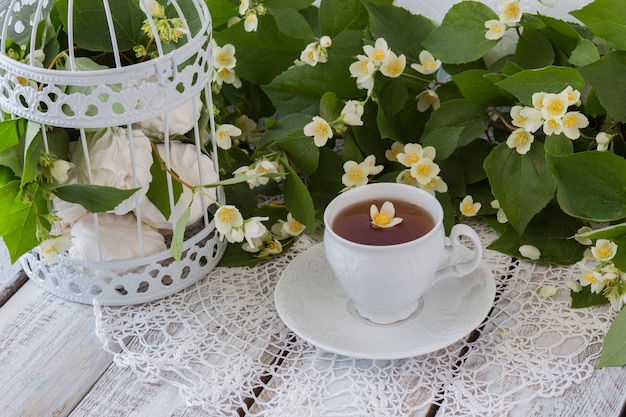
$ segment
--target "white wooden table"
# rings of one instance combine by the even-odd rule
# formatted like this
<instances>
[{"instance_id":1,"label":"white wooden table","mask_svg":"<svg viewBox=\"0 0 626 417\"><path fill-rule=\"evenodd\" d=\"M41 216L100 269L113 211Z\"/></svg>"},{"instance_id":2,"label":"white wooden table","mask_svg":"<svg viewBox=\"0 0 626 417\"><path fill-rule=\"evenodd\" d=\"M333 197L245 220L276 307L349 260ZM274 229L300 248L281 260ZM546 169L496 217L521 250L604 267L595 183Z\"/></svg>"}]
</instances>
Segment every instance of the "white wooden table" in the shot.
<instances>
[{"instance_id":1,"label":"white wooden table","mask_svg":"<svg viewBox=\"0 0 626 417\"><path fill-rule=\"evenodd\" d=\"M0 417L28 416L37 417L49 416L134 417L144 416L215 417L198 407L187 407L175 388L168 384L151 384L139 382L131 370L119 368L112 361L112 356L104 351L96 334L93 307L65 301L46 293L24 277L18 266L9 266L6 260L6 252L2 246L2 260L0 278L0 382ZM626 369L613 368L595 372L591 378L578 385L574 385L561 397L537 400L514 409L510 416L545 416L608 417L624 415L624 404L626 400ZM441 416L436 406L415 415L423 416ZM252 392L245 408L254 410L254 401Z\"/></svg>"}]
</instances>

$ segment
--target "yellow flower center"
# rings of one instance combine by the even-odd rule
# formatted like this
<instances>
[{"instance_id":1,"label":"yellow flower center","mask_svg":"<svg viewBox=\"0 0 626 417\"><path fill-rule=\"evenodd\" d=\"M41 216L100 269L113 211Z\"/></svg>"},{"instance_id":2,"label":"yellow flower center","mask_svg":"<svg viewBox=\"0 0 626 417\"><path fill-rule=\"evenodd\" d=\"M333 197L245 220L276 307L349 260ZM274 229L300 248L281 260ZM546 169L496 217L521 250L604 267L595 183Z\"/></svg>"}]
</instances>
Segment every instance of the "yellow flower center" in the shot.
<instances>
[{"instance_id":1,"label":"yellow flower center","mask_svg":"<svg viewBox=\"0 0 626 417\"><path fill-rule=\"evenodd\" d=\"M373 220L376 225L383 226L387 225L390 221L391 219L388 213L380 212L374 216Z\"/></svg>"},{"instance_id":2,"label":"yellow flower center","mask_svg":"<svg viewBox=\"0 0 626 417\"><path fill-rule=\"evenodd\" d=\"M429 93L427 93L426 96L427 101L432 104L433 103L436 101L437 97L436 95Z\"/></svg>"},{"instance_id":3,"label":"yellow flower center","mask_svg":"<svg viewBox=\"0 0 626 417\"><path fill-rule=\"evenodd\" d=\"M259 165L259 172L262 173L266 173L270 172L271 168L266 168L265 166L261 165Z\"/></svg>"},{"instance_id":4,"label":"yellow flower center","mask_svg":"<svg viewBox=\"0 0 626 417\"><path fill-rule=\"evenodd\" d=\"M402 66L400 65L399 61L392 61L388 66L388 72L393 75L400 74L402 70Z\"/></svg>"},{"instance_id":5,"label":"yellow flower center","mask_svg":"<svg viewBox=\"0 0 626 417\"><path fill-rule=\"evenodd\" d=\"M299 221L295 220L291 220L289 223L289 229L294 232L297 233L298 233L302 230L304 226Z\"/></svg>"},{"instance_id":6,"label":"yellow flower center","mask_svg":"<svg viewBox=\"0 0 626 417\"><path fill-rule=\"evenodd\" d=\"M528 118L520 115L518 115L518 117L516 119L516 123L520 125L524 125L526 123L527 119Z\"/></svg>"},{"instance_id":7,"label":"yellow flower center","mask_svg":"<svg viewBox=\"0 0 626 417\"><path fill-rule=\"evenodd\" d=\"M602 259L607 258L611 255L611 250L607 247L602 247L598 249L598 254Z\"/></svg>"},{"instance_id":8,"label":"yellow flower center","mask_svg":"<svg viewBox=\"0 0 626 417\"><path fill-rule=\"evenodd\" d=\"M51 254L57 252L57 250L54 244L53 244L48 248L43 251L47 254Z\"/></svg>"},{"instance_id":9,"label":"yellow flower center","mask_svg":"<svg viewBox=\"0 0 626 417\"><path fill-rule=\"evenodd\" d=\"M369 74L369 69L368 62L366 61L361 61L360 68L362 73L365 74Z\"/></svg>"},{"instance_id":10,"label":"yellow flower center","mask_svg":"<svg viewBox=\"0 0 626 417\"><path fill-rule=\"evenodd\" d=\"M357 168L352 168L348 173L348 177L352 180L356 182L363 178L363 174L361 170Z\"/></svg>"},{"instance_id":11,"label":"yellow flower center","mask_svg":"<svg viewBox=\"0 0 626 417\"><path fill-rule=\"evenodd\" d=\"M411 165L419 161L420 158L418 154L416 153L412 153L414 154L408 154L406 158L407 164Z\"/></svg>"},{"instance_id":12,"label":"yellow flower center","mask_svg":"<svg viewBox=\"0 0 626 417\"><path fill-rule=\"evenodd\" d=\"M431 60L426 61L423 65L423 68L426 70L428 70L436 67L436 65L435 61L431 59Z\"/></svg>"},{"instance_id":13,"label":"yellow flower center","mask_svg":"<svg viewBox=\"0 0 626 417\"><path fill-rule=\"evenodd\" d=\"M315 126L315 134L318 136L327 136L328 134L328 126L322 123L317 123Z\"/></svg>"},{"instance_id":14,"label":"yellow flower center","mask_svg":"<svg viewBox=\"0 0 626 417\"><path fill-rule=\"evenodd\" d=\"M558 122L556 120L550 119L552 120L548 120L547 123L550 128L555 129L559 126Z\"/></svg>"},{"instance_id":15,"label":"yellow flower center","mask_svg":"<svg viewBox=\"0 0 626 417\"><path fill-rule=\"evenodd\" d=\"M576 98L574 94L572 93L574 92L568 92L567 97L570 102L575 100Z\"/></svg>"},{"instance_id":16,"label":"yellow flower center","mask_svg":"<svg viewBox=\"0 0 626 417\"><path fill-rule=\"evenodd\" d=\"M224 66L229 63L230 57L228 54L224 53L219 53L216 58L216 62L222 66Z\"/></svg>"},{"instance_id":17,"label":"yellow flower center","mask_svg":"<svg viewBox=\"0 0 626 417\"><path fill-rule=\"evenodd\" d=\"M519 8L516 4L512 3L510 4L509 4L504 12L506 15L513 19L515 19L518 15L520 10Z\"/></svg>"},{"instance_id":18,"label":"yellow flower center","mask_svg":"<svg viewBox=\"0 0 626 417\"><path fill-rule=\"evenodd\" d=\"M379 61L383 59L384 59L385 55L386 55L386 51L382 49L375 49L373 53L373 57L374 59Z\"/></svg>"},{"instance_id":19,"label":"yellow flower center","mask_svg":"<svg viewBox=\"0 0 626 417\"><path fill-rule=\"evenodd\" d=\"M596 282L597 280L595 276L592 272L588 272L584 277L588 282L592 283L592 284Z\"/></svg>"},{"instance_id":20,"label":"yellow flower center","mask_svg":"<svg viewBox=\"0 0 626 417\"><path fill-rule=\"evenodd\" d=\"M469 203L464 203L463 206L463 213L467 215L469 214L473 214L475 212L474 207L474 205Z\"/></svg>"},{"instance_id":21,"label":"yellow flower center","mask_svg":"<svg viewBox=\"0 0 626 417\"><path fill-rule=\"evenodd\" d=\"M563 123L565 127L570 128L576 127L577 123L576 117L572 115L568 116L563 119Z\"/></svg>"},{"instance_id":22,"label":"yellow flower center","mask_svg":"<svg viewBox=\"0 0 626 417\"><path fill-rule=\"evenodd\" d=\"M430 166L428 165L421 165L423 166L419 166L417 170L419 175L422 176L428 176L430 173Z\"/></svg>"},{"instance_id":23,"label":"yellow flower center","mask_svg":"<svg viewBox=\"0 0 626 417\"><path fill-rule=\"evenodd\" d=\"M558 114L563 110L563 106L561 102L556 100L552 101L548 108L551 113L554 114Z\"/></svg>"},{"instance_id":24,"label":"yellow flower center","mask_svg":"<svg viewBox=\"0 0 626 417\"><path fill-rule=\"evenodd\" d=\"M218 139L221 140L227 139L230 135L231 134L227 131L223 130L224 131L220 131L216 134L218 135Z\"/></svg>"},{"instance_id":25,"label":"yellow flower center","mask_svg":"<svg viewBox=\"0 0 626 417\"><path fill-rule=\"evenodd\" d=\"M494 25L492 28L493 31L499 34L500 33L502 32L502 28L498 25Z\"/></svg>"},{"instance_id":26,"label":"yellow flower center","mask_svg":"<svg viewBox=\"0 0 626 417\"><path fill-rule=\"evenodd\" d=\"M219 217L220 221L226 223L231 223L235 216L235 212L231 209L227 208L220 210Z\"/></svg>"},{"instance_id":27,"label":"yellow flower center","mask_svg":"<svg viewBox=\"0 0 626 417\"><path fill-rule=\"evenodd\" d=\"M524 133L520 132L517 132L515 136L515 140L518 145L523 145L527 143L528 142L528 138Z\"/></svg>"},{"instance_id":28,"label":"yellow flower center","mask_svg":"<svg viewBox=\"0 0 626 417\"><path fill-rule=\"evenodd\" d=\"M435 188L437 184L437 180L436 179L432 179L429 183L424 186L425 188L429 189L433 189Z\"/></svg>"}]
</instances>

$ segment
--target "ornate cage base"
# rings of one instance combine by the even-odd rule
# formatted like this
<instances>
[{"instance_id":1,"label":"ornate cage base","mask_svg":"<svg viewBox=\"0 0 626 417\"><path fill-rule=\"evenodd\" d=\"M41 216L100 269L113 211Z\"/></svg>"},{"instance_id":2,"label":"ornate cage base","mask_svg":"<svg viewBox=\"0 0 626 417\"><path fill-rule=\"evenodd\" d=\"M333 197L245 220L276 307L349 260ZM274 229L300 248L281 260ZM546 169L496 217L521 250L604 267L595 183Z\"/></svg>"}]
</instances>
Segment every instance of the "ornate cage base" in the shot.
<instances>
[{"instance_id":1,"label":"ornate cage base","mask_svg":"<svg viewBox=\"0 0 626 417\"><path fill-rule=\"evenodd\" d=\"M107 305L114 306L137 304L154 300L173 294L193 284L203 278L217 265L225 250L227 242L221 239L212 222L185 242L180 262L173 259L168 251L147 257L116 262L87 262L60 255L58 263L52 264L44 261L36 250L21 257L21 264L28 277L44 290L61 298L78 303Z\"/></svg>"}]
</instances>

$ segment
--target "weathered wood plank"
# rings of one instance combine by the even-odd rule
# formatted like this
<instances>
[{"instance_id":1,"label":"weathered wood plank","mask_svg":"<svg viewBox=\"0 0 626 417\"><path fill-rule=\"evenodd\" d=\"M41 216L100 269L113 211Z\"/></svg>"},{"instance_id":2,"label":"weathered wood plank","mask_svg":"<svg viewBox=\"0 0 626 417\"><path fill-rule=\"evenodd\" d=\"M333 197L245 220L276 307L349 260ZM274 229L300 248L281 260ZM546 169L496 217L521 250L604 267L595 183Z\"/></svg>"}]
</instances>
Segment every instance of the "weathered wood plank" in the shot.
<instances>
[{"instance_id":1,"label":"weathered wood plank","mask_svg":"<svg viewBox=\"0 0 626 417\"><path fill-rule=\"evenodd\" d=\"M95 333L95 323L92 307L68 302L41 291L33 283L29 282L16 293L4 307L0 308L0 389L0 414L4 417L18 417L67 416L111 364L111 356L103 350Z\"/></svg>"},{"instance_id":2,"label":"weathered wood plank","mask_svg":"<svg viewBox=\"0 0 626 417\"><path fill-rule=\"evenodd\" d=\"M9 259L10 259L8 251L3 241L0 238L0 307L11 297L12 297L27 280L26 276L23 272L20 264L17 262L11 266Z\"/></svg>"}]
</instances>

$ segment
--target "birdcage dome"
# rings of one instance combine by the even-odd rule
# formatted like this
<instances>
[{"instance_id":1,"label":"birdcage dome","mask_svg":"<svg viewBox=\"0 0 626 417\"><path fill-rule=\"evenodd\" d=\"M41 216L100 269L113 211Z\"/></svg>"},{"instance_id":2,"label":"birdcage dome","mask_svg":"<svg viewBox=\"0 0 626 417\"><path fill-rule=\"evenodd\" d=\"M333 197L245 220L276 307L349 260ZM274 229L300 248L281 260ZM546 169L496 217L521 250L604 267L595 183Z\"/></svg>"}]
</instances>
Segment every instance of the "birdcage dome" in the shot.
<instances>
[{"instance_id":1,"label":"birdcage dome","mask_svg":"<svg viewBox=\"0 0 626 417\"><path fill-rule=\"evenodd\" d=\"M22 180L20 187L40 181L53 183L53 191L44 196L34 195L45 222L54 217L50 230L42 233L57 243L64 237L71 238L72 245L51 262L43 243L20 258L26 274L48 292L72 301L108 305L123 305L144 302L170 295L206 276L217 264L227 244L217 234L211 209L225 200L222 189L213 185L220 180L216 145L208 142L215 134L210 85L213 71L211 17L203 0L0 0L0 121L26 121L22 130L29 138L20 140L30 155L22 164L32 164L24 171L41 173ZM110 208L92 208L80 194L85 185L95 194L109 188L130 193ZM53 165L58 162L68 168L61 176L53 174ZM71 195L58 192L64 187Z\"/></svg>"},{"instance_id":2,"label":"birdcage dome","mask_svg":"<svg viewBox=\"0 0 626 417\"><path fill-rule=\"evenodd\" d=\"M211 19L205 2L197 0L171 0L161 3L154 0L83 0L76 2L65 0L4 0L0 9L0 105L8 112L40 123L54 126L94 128L132 123L158 115L178 107L192 96L202 91L211 79ZM46 31L51 30L51 21L60 21L63 33L59 55L39 58L54 45L41 45Z\"/></svg>"}]
</instances>

